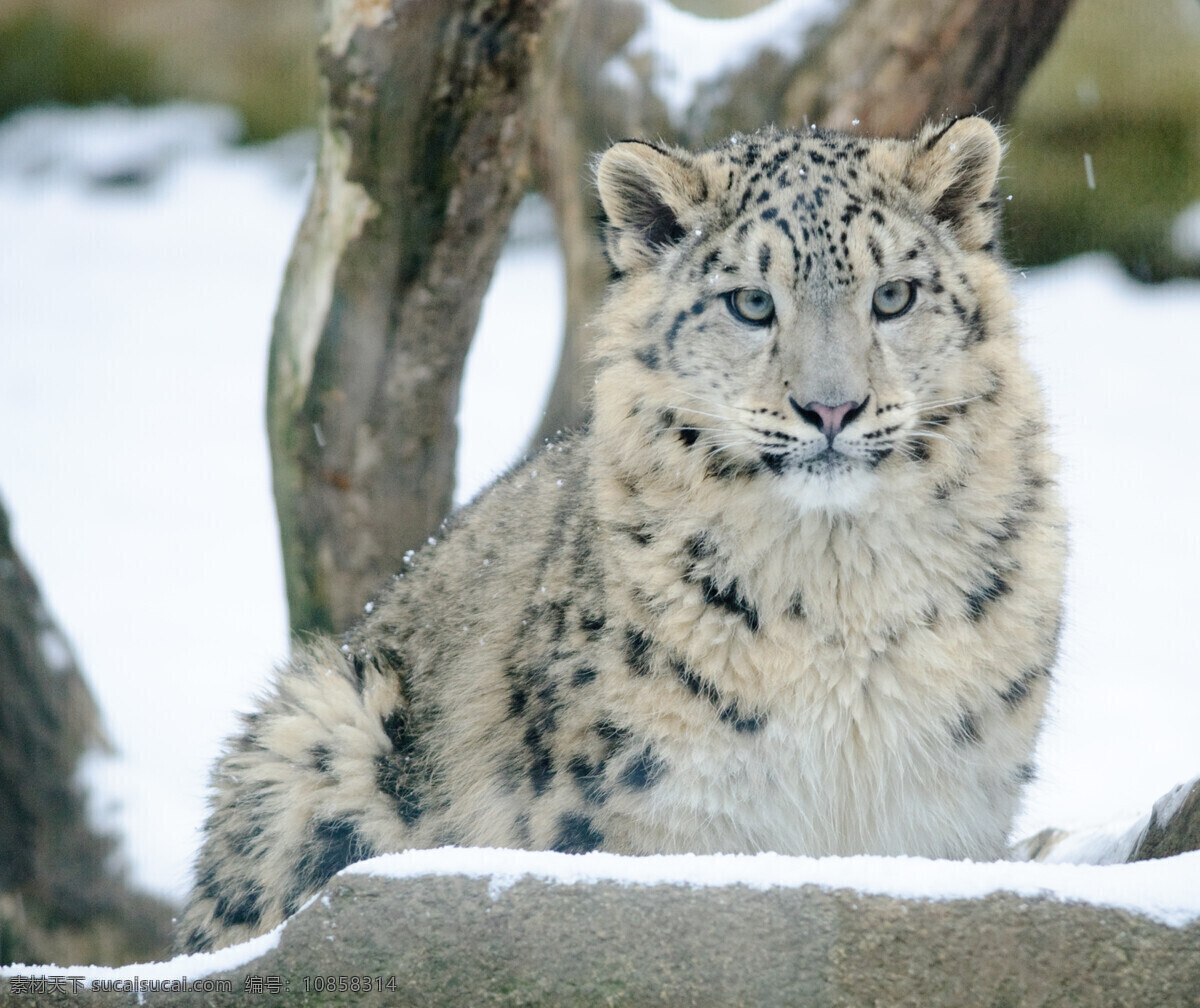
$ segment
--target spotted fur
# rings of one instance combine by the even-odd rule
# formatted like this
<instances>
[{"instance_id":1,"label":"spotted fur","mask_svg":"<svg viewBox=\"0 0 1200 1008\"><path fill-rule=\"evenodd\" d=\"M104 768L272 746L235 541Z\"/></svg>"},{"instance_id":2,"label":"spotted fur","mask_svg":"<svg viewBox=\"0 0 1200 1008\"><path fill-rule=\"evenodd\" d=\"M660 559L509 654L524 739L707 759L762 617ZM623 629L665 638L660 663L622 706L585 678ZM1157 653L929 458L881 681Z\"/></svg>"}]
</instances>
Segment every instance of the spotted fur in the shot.
<instances>
[{"instance_id":1,"label":"spotted fur","mask_svg":"<svg viewBox=\"0 0 1200 1008\"><path fill-rule=\"evenodd\" d=\"M420 554L341 645L322 640L299 648L221 760L191 903L180 925L182 947L203 950L274 926L348 862L384 851L449 844L651 853L773 850L790 854L902 854L981 859L1001 856L1031 760L1057 646L1065 539L1038 388L1019 353L1006 272L995 251L999 141L988 123L967 118L903 143L822 132L758 132L698 154L632 142L615 145L597 165L614 281L595 327L598 376L591 429L517 467L454 519L443 541Z\"/></svg>"}]
</instances>

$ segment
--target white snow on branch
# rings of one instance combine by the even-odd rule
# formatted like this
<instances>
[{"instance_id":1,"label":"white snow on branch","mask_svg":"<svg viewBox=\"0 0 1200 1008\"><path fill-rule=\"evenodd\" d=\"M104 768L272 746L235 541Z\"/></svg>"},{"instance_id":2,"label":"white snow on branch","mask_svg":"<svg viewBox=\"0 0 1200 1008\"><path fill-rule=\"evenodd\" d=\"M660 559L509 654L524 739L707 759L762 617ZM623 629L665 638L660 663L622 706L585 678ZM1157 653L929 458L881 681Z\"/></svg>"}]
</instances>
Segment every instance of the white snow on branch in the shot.
<instances>
[{"instance_id":1,"label":"white snow on branch","mask_svg":"<svg viewBox=\"0 0 1200 1008\"><path fill-rule=\"evenodd\" d=\"M653 91L665 102L674 123L681 122L702 83L711 82L748 61L756 52L771 49L790 59L799 56L807 33L814 24L831 19L844 7L844 0L776 0L743 17L730 19L704 18L677 8L668 0L644 0L645 19L623 54L611 61L604 71L608 79L619 84L637 78L628 61L649 56L654 68Z\"/></svg>"}]
</instances>

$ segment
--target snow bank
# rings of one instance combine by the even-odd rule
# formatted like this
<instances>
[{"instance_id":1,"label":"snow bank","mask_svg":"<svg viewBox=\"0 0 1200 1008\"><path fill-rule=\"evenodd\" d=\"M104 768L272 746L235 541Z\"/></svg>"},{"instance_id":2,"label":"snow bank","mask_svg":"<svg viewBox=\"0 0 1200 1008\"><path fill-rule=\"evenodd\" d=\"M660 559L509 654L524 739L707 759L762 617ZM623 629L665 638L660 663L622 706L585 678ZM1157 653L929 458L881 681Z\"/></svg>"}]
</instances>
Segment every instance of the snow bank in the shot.
<instances>
[{"instance_id":1,"label":"snow bank","mask_svg":"<svg viewBox=\"0 0 1200 1008\"><path fill-rule=\"evenodd\" d=\"M510 226L510 241L497 266L482 306L478 328L464 369L459 420L461 436L456 464L455 503L465 504L516 460L539 423L557 366L565 317L566 295L565 265L555 239L552 210L543 198L531 195L521 202Z\"/></svg>"},{"instance_id":2,"label":"snow bank","mask_svg":"<svg viewBox=\"0 0 1200 1008\"><path fill-rule=\"evenodd\" d=\"M224 109L171 106L158 109L39 110L0 122L0 480L19 547L40 580L47 603L75 648L121 759L92 758L85 768L99 826L123 834L136 882L175 896L184 891L204 806L207 766L275 661L287 652L286 618L263 413L267 343L279 284L305 192L275 149L229 147L237 118Z\"/></svg>"},{"instance_id":3,"label":"snow bank","mask_svg":"<svg viewBox=\"0 0 1200 1008\"><path fill-rule=\"evenodd\" d=\"M29 182L86 183L100 185L134 185L145 181L185 159L205 155L224 155L242 134L242 124L237 112L225 106L177 102L146 108L111 105L86 109L66 108L30 108L15 113L0 124L0 174Z\"/></svg>"},{"instance_id":4,"label":"snow bank","mask_svg":"<svg viewBox=\"0 0 1200 1008\"><path fill-rule=\"evenodd\" d=\"M1200 771L1198 644L1191 628L1200 605L1200 529L1194 521L1200 481L1189 431L1194 425L1194 376L1200 368L1200 283L1179 280L1151 287L1134 281L1107 256L1088 255L1015 278L1026 349L1047 390L1054 442L1062 458L1060 477L1071 527L1065 626L1048 720L1038 750L1039 781L1030 789L1016 835L1031 835L1046 826L1077 829L1113 824L1110 830L1146 813L1157 798ZM1135 405L1152 410L1142 421Z\"/></svg>"}]
</instances>

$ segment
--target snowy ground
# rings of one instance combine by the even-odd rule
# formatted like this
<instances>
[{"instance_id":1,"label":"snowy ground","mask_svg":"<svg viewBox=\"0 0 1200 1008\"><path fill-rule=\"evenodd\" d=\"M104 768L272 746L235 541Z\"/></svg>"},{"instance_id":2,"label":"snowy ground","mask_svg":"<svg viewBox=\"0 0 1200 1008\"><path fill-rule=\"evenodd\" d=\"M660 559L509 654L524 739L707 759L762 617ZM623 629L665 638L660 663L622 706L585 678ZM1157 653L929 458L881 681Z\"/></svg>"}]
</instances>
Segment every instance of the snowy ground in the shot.
<instances>
[{"instance_id":1,"label":"snowy ground","mask_svg":"<svg viewBox=\"0 0 1200 1008\"><path fill-rule=\"evenodd\" d=\"M122 757L87 768L107 819L122 831L135 878L174 898L183 894L203 808L207 769L221 741L286 647L285 615L262 417L266 348L273 305L305 191L294 146L248 151L225 146L235 127L221 110L176 107L137 114L115 109L0 124L0 486L19 543L80 657ZM1030 346L1054 407L1074 528L1069 617L1051 723L1041 746L1042 778L1032 791L1019 830L1119 822L1145 812L1160 794L1200 772L1200 643L1190 617L1200 610L1200 539L1194 517L1200 484L1190 424L1193 376L1200 370L1200 283L1138 287L1100 257L1023 275L1018 281ZM514 244L492 289L464 395L461 483L473 492L523 444L551 371L563 292L556 258L544 245ZM533 289L540 293L537 326L515 303ZM489 391L503 387L503 403L488 403Z\"/></svg>"}]
</instances>

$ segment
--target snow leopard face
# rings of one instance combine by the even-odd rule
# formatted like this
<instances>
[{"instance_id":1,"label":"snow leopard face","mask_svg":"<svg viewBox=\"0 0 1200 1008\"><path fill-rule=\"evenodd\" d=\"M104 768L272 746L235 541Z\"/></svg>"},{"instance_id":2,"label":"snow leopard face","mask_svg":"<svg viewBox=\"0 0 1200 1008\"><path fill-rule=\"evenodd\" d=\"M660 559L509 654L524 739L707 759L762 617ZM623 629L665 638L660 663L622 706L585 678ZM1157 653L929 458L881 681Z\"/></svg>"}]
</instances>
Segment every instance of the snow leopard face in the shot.
<instances>
[{"instance_id":1,"label":"snow leopard face","mask_svg":"<svg viewBox=\"0 0 1200 1008\"><path fill-rule=\"evenodd\" d=\"M1007 307L1003 269L995 254L996 205L994 197L1001 143L991 125L975 117L927 131L913 142L869 140L823 131L742 135L700 155L631 141L613 147L598 164L598 186L608 220L607 251L619 277L610 296L605 337L598 349L602 364L621 359L641 367L639 413L649 409L704 455L710 475L764 475L803 509L857 507L888 471L925 464L952 432L946 427L995 385L982 345L1008 336Z\"/></svg>"}]
</instances>

